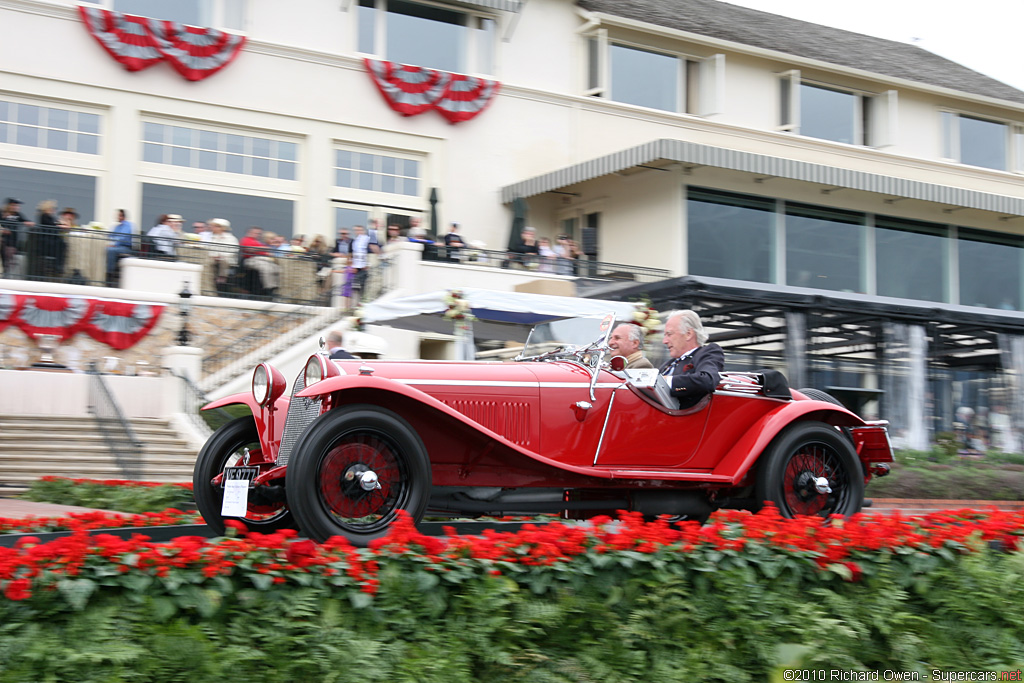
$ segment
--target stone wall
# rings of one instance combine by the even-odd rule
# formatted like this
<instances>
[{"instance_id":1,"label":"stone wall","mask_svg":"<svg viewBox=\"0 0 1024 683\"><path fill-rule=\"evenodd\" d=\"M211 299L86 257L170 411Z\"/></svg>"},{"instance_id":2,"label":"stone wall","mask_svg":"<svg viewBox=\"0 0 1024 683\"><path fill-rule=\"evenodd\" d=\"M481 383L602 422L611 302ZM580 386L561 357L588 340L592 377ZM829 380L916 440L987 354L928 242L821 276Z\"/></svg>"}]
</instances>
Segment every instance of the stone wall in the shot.
<instances>
[{"instance_id":1,"label":"stone wall","mask_svg":"<svg viewBox=\"0 0 1024 683\"><path fill-rule=\"evenodd\" d=\"M204 349L204 356L215 354L221 349L233 347L255 330L266 329L283 332L300 321L303 316L294 314L298 307L279 305L268 305L268 310L234 307L224 300L211 299L211 304L193 304L188 324L192 336L191 345ZM56 360L70 367L85 369L94 360L102 367L107 358L117 358L116 373L129 374L139 371L149 372L159 368L164 347L176 345L182 321L178 304L166 304L158 322L149 335L129 349L117 350L103 344L84 334L78 334L63 342L54 355ZM17 327L9 325L0 335L0 367L7 368L29 365L38 360L41 352L34 341ZM219 366L231 361L233 353L220 354L221 361L214 365ZM218 367L207 367L207 373Z\"/></svg>"}]
</instances>

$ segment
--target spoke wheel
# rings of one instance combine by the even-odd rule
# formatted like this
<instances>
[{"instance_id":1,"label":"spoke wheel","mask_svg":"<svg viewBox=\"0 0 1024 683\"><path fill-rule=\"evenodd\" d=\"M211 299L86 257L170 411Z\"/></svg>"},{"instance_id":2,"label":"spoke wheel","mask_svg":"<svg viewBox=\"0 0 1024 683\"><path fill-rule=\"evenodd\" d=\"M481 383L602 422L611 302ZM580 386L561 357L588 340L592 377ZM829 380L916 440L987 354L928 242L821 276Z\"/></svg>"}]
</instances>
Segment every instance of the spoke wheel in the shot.
<instances>
[{"instance_id":1,"label":"spoke wheel","mask_svg":"<svg viewBox=\"0 0 1024 683\"><path fill-rule=\"evenodd\" d=\"M213 478L224 471L225 467L241 465L248 450L249 465L259 465L261 472L271 468L274 463L264 462L256 426L251 417L242 417L225 424L212 435L199 453L193 475L193 491L198 510L208 525L219 533L225 531L224 518L221 514L223 499L223 489L221 485L212 483ZM240 519L253 531L262 533L293 526L292 517L285 503L261 504L250 502L246 516Z\"/></svg>"},{"instance_id":2,"label":"spoke wheel","mask_svg":"<svg viewBox=\"0 0 1024 683\"><path fill-rule=\"evenodd\" d=\"M391 411L371 406L352 406L331 411L317 419L301 437L293 452L288 474L288 495L301 530L310 537L320 541L335 535L342 535L355 545L364 545L385 535L396 519L398 510L406 510L418 523L428 503L431 479L429 461L420 438L405 421Z\"/></svg>"},{"instance_id":3,"label":"spoke wheel","mask_svg":"<svg viewBox=\"0 0 1024 683\"><path fill-rule=\"evenodd\" d=\"M864 480L861 466L851 443L833 427L819 422L804 422L791 426L775 440L760 460L756 488L757 500L774 502L783 516L814 515L826 517L832 514L849 515L859 511L863 502Z\"/></svg>"}]
</instances>

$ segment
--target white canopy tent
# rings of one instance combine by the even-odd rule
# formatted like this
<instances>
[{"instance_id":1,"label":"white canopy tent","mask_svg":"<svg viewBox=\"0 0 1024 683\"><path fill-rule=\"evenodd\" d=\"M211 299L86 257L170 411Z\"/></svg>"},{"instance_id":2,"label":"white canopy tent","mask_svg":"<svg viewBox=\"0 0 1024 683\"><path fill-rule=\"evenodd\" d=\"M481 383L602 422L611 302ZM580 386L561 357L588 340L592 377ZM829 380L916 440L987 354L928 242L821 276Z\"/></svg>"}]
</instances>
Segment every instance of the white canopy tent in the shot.
<instances>
[{"instance_id":1,"label":"white canopy tent","mask_svg":"<svg viewBox=\"0 0 1024 683\"><path fill-rule=\"evenodd\" d=\"M473 359L472 338L524 342L532 326L545 321L584 316L602 316L612 312L620 320L632 320L635 309L633 303L516 292L504 292L469 288L460 290L462 298L468 301L472 314L476 317L469 332L457 330L453 321L442 316L448 307L445 300L449 292L444 290L374 301L363 306L362 322L369 324L378 324L418 331L456 335L460 348L458 355L464 359Z\"/></svg>"}]
</instances>

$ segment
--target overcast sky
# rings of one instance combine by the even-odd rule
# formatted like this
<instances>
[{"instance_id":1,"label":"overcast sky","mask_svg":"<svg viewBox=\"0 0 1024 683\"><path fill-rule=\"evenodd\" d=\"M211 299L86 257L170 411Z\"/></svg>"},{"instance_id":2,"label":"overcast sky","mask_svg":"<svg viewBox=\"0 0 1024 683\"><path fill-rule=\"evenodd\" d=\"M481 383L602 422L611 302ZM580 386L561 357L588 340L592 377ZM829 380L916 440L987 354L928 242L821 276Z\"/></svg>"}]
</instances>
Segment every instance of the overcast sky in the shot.
<instances>
[{"instance_id":1,"label":"overcast sky","mask_svg":"<svg viewBox=\"0 0 1024 683\"><path fill-rule=\"evenodd\" d=\"M1024 52L1021 48L1021 31L1024 26L1024 0L860 0L853 2L838 0L724 0L733 4L897 41L911 43L1024 91Z\"/></svg>"}]
</instances>

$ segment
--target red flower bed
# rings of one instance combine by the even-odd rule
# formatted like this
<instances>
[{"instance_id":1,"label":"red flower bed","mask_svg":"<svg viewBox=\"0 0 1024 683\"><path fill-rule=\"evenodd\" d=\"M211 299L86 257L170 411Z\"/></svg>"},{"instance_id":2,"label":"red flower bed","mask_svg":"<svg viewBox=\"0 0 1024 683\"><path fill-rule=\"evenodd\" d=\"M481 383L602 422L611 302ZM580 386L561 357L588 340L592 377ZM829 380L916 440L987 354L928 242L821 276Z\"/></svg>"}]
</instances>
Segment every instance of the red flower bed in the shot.
<instances>
[{"instance_id":1,"label":"red flower bed","mask_svg":"<svg viewBox=\"0 0 1024 683\"><path fill-rule=\"evenodd\" d=\"M601 562L601 556L638 557L654 555L691 563L695 569L708 569L735 557L759 567L768 576L777 576L781 566L854 582L872 571L883 555L910 563L924 556L949 562L993 543L1006 550L1015 550L1024 531L1024 512L957 510L913 518L862 515L828 521L815 517L787 520L770 508L756 515L738 512L718 512L712 524L645 522L638 513L624 513L616 520L596 517L589 525L557 522L540 525L527 524L516 532L487 531L478 536L431 537L421 534L404 514L388 536L366 549L355 549L340 536L320 545L296 537L296 531L284 530L271 534L245 533L241 521L228 524L245 535L210 539L187 537L156 544L140 533L127 540L108 535L86 533L112 520L107 515L80 515L64 522L75 534L43 544L31 537L21 540L15 548L0 548L0 587L8 600L26 600L35 593L51 591L69 577L86 577L109 585L112 576L138 572L157 577L178 576L182 582L195 583L221 576L247 576L258 588L291 581L308 582L310 574L327 579L334 585L356 588L368 597L378 590L378 571L383 561L413 562L426 572L473 572L514 575L582 561ZM119 526L173 523L179 511L115 519Z\"/></svg>"}]
</instances>

